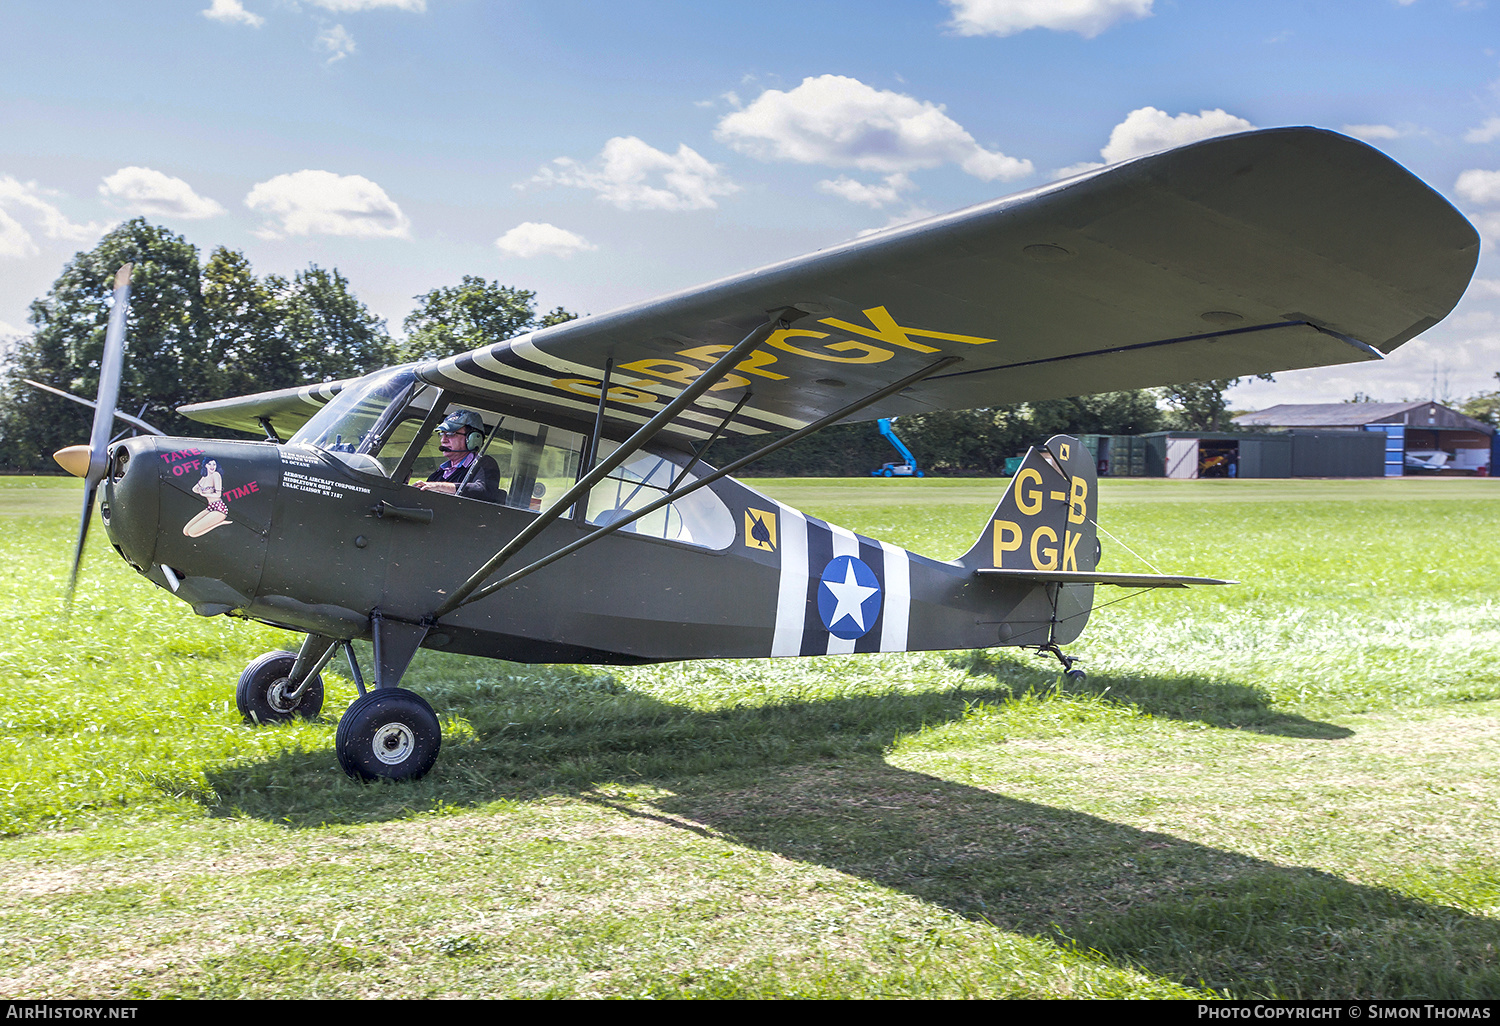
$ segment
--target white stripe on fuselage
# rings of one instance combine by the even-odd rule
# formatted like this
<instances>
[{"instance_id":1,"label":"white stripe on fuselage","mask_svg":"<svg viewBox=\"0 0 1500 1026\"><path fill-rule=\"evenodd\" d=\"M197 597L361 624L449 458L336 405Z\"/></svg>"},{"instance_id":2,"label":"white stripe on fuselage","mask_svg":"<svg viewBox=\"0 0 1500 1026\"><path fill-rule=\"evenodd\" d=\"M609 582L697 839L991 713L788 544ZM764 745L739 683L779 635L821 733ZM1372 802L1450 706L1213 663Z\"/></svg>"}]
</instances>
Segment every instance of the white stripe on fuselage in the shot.
<instances>
[{"instance_id":1,"label":"white stripe on fuselage","mask_svg":"<svg viewBox=\"0 0 1500 1026\"><path fill-rule=\"evenodd\" d=\"M790 507L778 503L778 545L781 565L772 656L795 656L800 654L807 606L808 567L807 524L803 515Z\"/></svg>"},{"instance_id":2,"label":"white stripe on fuselage","mask_svg":"<svg viewBox=\"0 0 1500 1026\"><path fill-rule=\"evenodd\" d=\"M881 652L898 652L907 650L910 607L910 571L909 552L884 541L880 542L884 554L884 617L880 648Z\"/></svg>"}]
</instances>

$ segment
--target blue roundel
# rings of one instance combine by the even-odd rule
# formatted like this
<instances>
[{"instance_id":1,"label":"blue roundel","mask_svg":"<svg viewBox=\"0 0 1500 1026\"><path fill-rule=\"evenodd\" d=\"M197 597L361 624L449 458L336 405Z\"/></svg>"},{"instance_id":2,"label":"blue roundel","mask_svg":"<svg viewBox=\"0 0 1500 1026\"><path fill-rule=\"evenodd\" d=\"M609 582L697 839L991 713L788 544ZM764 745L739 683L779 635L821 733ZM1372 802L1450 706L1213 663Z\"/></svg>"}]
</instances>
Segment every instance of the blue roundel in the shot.
<instances>
[{"instance_id":1,"label":"blue roundel","mask_svg":"<svg viewBox=\"0 0 1500 1026\"><path fill-rule=\"evenodd\" d=\"M846 555L836 557L824 567L818 592L818 610L825 627L836 637L847 640L860 638L872 628L880 612L882 599L880 583L872 569L858 558Z\"/></svg>"}]
</instances>

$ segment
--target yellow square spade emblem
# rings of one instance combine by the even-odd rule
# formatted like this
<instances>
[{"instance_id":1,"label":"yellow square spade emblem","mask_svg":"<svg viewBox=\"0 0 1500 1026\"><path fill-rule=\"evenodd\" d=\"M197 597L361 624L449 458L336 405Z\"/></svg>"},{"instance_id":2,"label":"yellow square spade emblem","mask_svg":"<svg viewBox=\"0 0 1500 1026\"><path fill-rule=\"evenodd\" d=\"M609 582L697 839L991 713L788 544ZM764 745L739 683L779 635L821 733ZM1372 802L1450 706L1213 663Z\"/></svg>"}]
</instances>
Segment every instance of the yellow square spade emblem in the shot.
<instances>
[{"instance_id":1,"label":"yellow square spade emblem","mask_svg":"<svg viewBox=\"0 0 1500 1026\"><path fill-rule=\"evenodd\" d=\"M750 508L745 509L745 543L747 547L775 553L777 544L777 523L775 513Z\"/></svg>"}]
</instances>

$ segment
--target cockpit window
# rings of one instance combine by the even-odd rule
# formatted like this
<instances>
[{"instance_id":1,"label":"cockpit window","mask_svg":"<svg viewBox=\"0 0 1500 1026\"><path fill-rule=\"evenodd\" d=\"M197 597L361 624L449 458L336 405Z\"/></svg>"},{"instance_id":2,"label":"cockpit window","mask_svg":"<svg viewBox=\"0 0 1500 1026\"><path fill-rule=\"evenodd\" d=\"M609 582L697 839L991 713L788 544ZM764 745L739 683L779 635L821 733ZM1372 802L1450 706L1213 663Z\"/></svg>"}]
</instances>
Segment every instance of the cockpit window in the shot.
<instances>
[{"instance_id":1,"label":"cockpit window","mask_svg":"<svg viewBox=\"0 0 1500 1026\"><path fill-rule=\"evenodd\" d=\"M410 368L397 368L356 382L347 387L298 431L287 443L312 446L336 454L371 454L382 440L376 430L396 400L404 400L416 386L416 377ZM369 461L347 461L357 469L370 470ZM384 467L384 472L388 474L391 467Z\"/></svg>"},{"instance_id":2,"label":"cockpit window","mask_svg":"<svg viewBox=\"0 0 1500 1026\"><path fill-rule=\"evenodd\" d=\"M447 403L441 413L444 418L460 410L472 413L483 422L483 435L476 440L478 459L493 458L498 466L501 502L513 508L537 511L549 509L576 480L582 436L578 433L476 408L470 399L457 399ZM411 465L409 481L430 480L455 454L441 452L438 434L434 433L421 441Z\"/></svg>"},{"instance_id":3,"label":"cockpit window","mask_svg":"<svg viewBox=\"0 0 1500 1026\"><path fill-rule=\"evenodd\" d=\"M679 463L684 457L662 450L635 453L590 492L588 515L589 523L607 525L647 506L666 496L675 482L679 489L698 479L691 470L684 475ZM721 550L733 543L736 535L733 515L710 487L704 487L634 521L624 529L641 535ZM613 442L601 442L601 458L618 448ZM699 463L694 469L707 474L711 469Z\"/></svg>"},{"instance_id":4,"label":"cockpit window","mask_svg":"<svg viewBox=\"0 0 1500 1026\"><path fill-rule=\"evenodd\" d=\"M287 443L322 448L355 470L419 483L434 479L445 463L462 461L464 454L442 452L437 426L453 414L470 414L482 427L468 436L476 457L456 473L438 477L458 486L458 495L478 499L477 490L464 488L489 459L498 467L499 502L512 508L536 512L548 509L579 479L582 434L486 409L477 397L459 396L418 380L411 368L398 368L352 383ZM589 523L609 524L665 496L676 482L679 488L698 479L694 472L682 473L687 457L668 449L637 452L590 492L587 506ZM631 523L623 529L645 536L714 549L728 548L736 537L734 517L710 488L703 488ZM601 441L600 458L616 450L615 442ZM709 472L703 464L696 465L699 474Z\"/></svg>"}]
</instances>

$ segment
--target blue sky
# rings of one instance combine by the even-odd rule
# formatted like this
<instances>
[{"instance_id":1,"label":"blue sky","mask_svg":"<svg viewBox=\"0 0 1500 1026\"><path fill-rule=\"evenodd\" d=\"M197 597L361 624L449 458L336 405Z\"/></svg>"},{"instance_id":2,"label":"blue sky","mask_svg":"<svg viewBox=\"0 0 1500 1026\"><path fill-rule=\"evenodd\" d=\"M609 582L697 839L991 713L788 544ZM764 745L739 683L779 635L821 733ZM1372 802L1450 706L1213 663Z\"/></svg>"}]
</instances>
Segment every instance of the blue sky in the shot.
<instances>
[{"instance_id":1,"label":"blue sky","mask_svg":"<svg viewBox=\"0 0 1500 1026\"><path fill-rule=\"evenodd\" d=\"M290 273L312 262L341 269L364 300L397 331L416 295L470 273L536 291L539 304L595 313L824 246L915 216L948 210L1046 182L1061 171L1241 128L1307 124L1345 131L1380 147L1449 198L1481 229L1487 251L1500 236L1500 16L1482 0L1214 3L1191 0L761 0L757 4L542 0L201 0L130 5L111 0L2 0L0 13L0 334L25 330L27 303L45 292L68 259L122 219L142 213L207 250L221 244L244 251L258 272ZM1383 399L1466 395L1500 385L1500 264L1488 254L1457 313L1381 365L1297 372L1236 390L1236 405L1339 400L1359 391Z\"/></svg>"}]
</instances>

